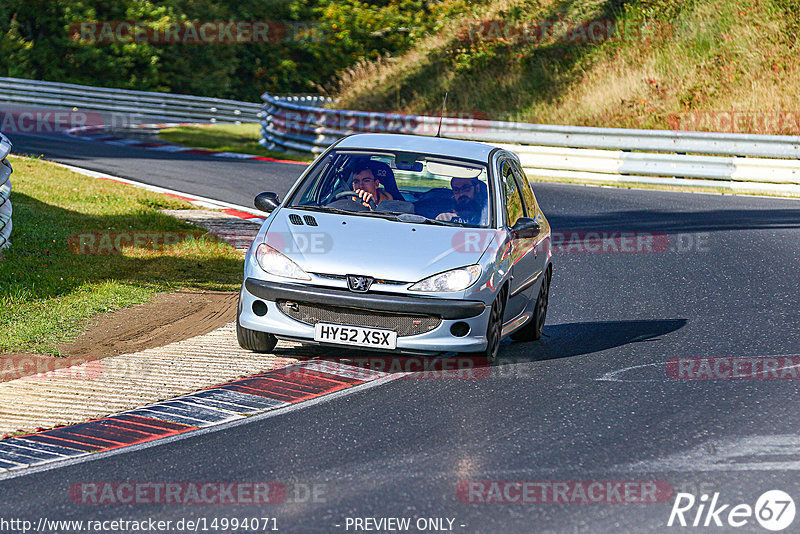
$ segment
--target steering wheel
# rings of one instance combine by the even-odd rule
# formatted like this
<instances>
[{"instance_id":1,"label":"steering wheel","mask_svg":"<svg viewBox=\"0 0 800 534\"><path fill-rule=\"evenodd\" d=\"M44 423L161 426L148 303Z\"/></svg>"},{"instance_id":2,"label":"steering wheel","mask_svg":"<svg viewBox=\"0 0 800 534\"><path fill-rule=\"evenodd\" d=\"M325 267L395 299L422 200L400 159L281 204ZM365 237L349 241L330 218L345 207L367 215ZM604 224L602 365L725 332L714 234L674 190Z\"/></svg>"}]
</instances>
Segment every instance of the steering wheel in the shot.
<instances>
[{"instance_id":1,"label":"steering wheel","mask_svg":"<svg viewBox=\"0 0 800 534\"><path fill-rule=\"evenodd\" d=\"M337 193L334 197L336 200L347 197L353 197L352 200L359 202L361 202L361 199L358 194L354 191L344 191ZM377 209L377 204L373 198L367 203L373 211Z\"/></svg>"}]
</instances>

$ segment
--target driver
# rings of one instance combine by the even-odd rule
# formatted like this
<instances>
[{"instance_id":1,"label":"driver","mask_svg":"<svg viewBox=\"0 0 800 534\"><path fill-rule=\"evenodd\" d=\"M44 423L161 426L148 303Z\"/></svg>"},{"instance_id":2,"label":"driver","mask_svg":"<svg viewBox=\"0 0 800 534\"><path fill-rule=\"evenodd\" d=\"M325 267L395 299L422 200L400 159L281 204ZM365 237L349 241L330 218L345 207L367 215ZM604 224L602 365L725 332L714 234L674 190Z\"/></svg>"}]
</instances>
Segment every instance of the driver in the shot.
<instances>
[{"instance_id":1,"label":"driver","mask_svg":"<svg viewBox=\"0 0 800 534\"><path fill-rule=\"evenodd\" d=\"M451 179L451 188L453 192L455 211L441 213L436 218L436 220L453 222L472 225L480 225L482 221L483 210L486 198L486 194L479 179L475 178L458 178L456 177Z\"/></svg>"},{"instance_id":2,"label":"driver","mask_svg":"<svg viewBox=\"0 0 800 534\"><path fill-rule=\"evenodd\" d=\"M379 180L376 176L372 165L368 161L357 165L354 169L353 178L351 184L353 191L358 194L358 197L365 206L369 207L369 203L372 199L377 204L385 200L394 200L394 197L384 189L378 187L381 185ZM353 200L356 200L354 196Z\"/></svg>"}]
</instances>

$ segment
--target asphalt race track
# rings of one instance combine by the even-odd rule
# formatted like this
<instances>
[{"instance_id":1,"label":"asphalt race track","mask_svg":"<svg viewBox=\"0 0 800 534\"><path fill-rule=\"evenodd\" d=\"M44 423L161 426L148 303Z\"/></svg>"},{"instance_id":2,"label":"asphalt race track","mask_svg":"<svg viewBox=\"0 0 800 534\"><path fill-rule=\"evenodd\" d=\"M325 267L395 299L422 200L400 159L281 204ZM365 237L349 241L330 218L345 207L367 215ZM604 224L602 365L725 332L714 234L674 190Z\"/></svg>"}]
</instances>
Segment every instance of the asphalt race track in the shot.
<instances>
[{"instance_id":1,"label":"asphalt race track","mask_svg":"<svg viewBox=\"0 0 800 534\"><path fill-rule=\"evenodd\" d=\"M252 206L254 195L251 191L275 190L284 194L305 168L297 164L271 163L266 167L262 161L250 160L222 159L212 156L163 152L127 147L68 137L56 134L42 135L17 134L7 134L14 144L13 153L22 154L43 155L48 159L154 185L158 185L209 198L213 198L241 205Z\"/></svg>"},{"instance_id":2,"label":"asphalt race track","mask_svg":"<svg viewBox=\"0 0 800 534\"><path fill-rule=\"evenodd\" d=\"M504 342L500 363L487 374L468 379L403 379L316 403L273 417L256 417L244 424L0 481L2 517L95 520L162 520L273 517L280 532L356 532L354 518L444 518L452 520L452 532L768 532L751 516L740 529L727 524L729 509L741 503L752 505L768 489L800 496L800 413L797 409L799 379L690 380L667 369L670 359L783 356L800 354L800 244L800 202L788 200L541 184L533 186L554 231L561 233L566 245L554 256L554 276L544 340L530 343ZM51 136L9 134L17 152L42 153L48 158L194 194L250 206L254 195L266 189L284 194L303 167L162 153ZM696 496L719 494L717 503L731 505L719 517L724 526L703 528L705 513L698 520L699 528L667 526L675 496L656 502L473 502L465 487L490 487L491 481L574 482L651 482ZM72 485L96 482L216 482L277 482L287 487L287 498L281 504L76 504L69 495ZM588 231L610 240L624 231L657 243L648 249L588 251L582 239ZM697 504L684 516L691 523L698 509ZM437 523L421 523L427 532Z\"/></svg>"}]
</instances>

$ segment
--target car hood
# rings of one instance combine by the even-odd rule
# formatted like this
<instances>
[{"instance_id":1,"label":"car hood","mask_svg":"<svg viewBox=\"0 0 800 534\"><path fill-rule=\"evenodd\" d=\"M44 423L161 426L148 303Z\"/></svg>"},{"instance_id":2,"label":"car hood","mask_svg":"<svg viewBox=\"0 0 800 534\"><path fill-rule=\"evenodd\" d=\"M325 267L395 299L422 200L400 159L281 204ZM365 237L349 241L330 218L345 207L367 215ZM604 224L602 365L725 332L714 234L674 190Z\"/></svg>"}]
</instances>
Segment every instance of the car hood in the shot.
<instances>
[{"instance_id":1,"label":"car hood","mask_svg":"<svg viewBox=\"0 0 800 534\"><path fill-rule=\"evenodd\" d=\"M368 216L355 216L283 208L276 214L266 233L265 241L289 257L309 273L342 275L359 274L392 281L415 282L437 273L477 263L484 252L496 238L497 230L454 227L409 223ZM317 226L308 225L310 215ZM304 221L302 225L296 224L300 220Z\"/></svg>"}]
</instances>

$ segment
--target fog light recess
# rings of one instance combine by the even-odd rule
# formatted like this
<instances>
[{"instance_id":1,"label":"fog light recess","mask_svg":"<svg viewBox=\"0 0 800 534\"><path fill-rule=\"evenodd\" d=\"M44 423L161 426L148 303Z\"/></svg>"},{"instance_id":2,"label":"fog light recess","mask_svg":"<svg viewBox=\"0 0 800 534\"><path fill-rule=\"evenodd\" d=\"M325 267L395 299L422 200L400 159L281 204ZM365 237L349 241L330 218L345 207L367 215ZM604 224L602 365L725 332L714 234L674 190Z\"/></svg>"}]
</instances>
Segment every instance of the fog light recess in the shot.
<instances>
[{"instance_id":1,"label":"fog light recess","mask_svg":"<svg viewBox=\"0 0 800 534\"><path fill-rule=\"evenodd\" d=\"M463 337L470 333L470 328L467 322L459 321L451 325L450 331L453 336L458 337Z\"/></svg>"},{"instance_id":2,"label":"fog light recess","mask_svg":"<svg viewBox=\"0 0 800 534\"><path fill-rule=\"evenodd\" d=\"M260 300L255 300L252 305L252 309L254 314L261 317L266 315L268 310L266 303Z\"/></svg>"}]
</instances>

